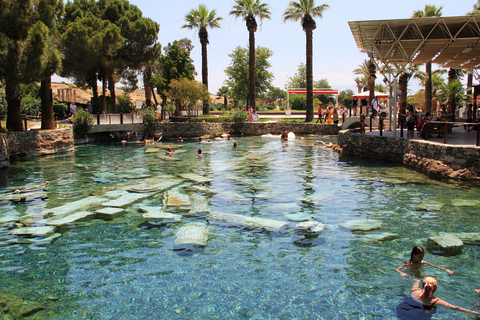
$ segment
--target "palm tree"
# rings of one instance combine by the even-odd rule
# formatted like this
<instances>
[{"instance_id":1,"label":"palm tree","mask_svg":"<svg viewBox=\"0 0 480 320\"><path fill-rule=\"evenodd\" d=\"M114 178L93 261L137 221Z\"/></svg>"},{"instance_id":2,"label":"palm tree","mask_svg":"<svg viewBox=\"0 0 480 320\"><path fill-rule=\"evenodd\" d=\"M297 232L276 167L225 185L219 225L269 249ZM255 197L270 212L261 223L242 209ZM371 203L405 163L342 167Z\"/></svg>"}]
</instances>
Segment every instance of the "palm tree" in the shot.
<instances>
[{"instance_id":1,"label":"palm tree","mask_svg":"<svg viewBox=\"0 0 480 320\"><path fill-rule=\"evenodd\" d=\"M369 68L368 70L369 61L365 59L363 63L353 70L353 74L360 76L354 79L357 85L358 90L358 94L359 93L366 90L365 89L367 86L369 75Z\"/></svg>"},{"instance_id":2,"label":"palm tree","mask_svg":"<svg viewBox=\"0 0 480 320\"><path fill-rule=\"evenodd\" d=\"M431 75L432 77L431 70L431 62L427 62L425 65L426 69L425 90L425 112L431 112L432 106L432 88ZM425 5L424 10L418 10L413 12L413 18L428 17L439 17L442 15L442 11L443 7L438 8L434 5Z\"/></svg>"},{"instance_id":3,"label":"palm tree","mask_svg":"<svg viewBox=\"0 0 480 320\"><path fill-rule=\"evenodd\" d=\"M227 110L228 104L228 99L230 95L230 91L228 86L223 86L218 89L217 96L223 97L224 99L224 105L223 109L226 110Z\"/></svg>"},{"instance_id":4,"label":"palm tree","mask_svg":"<svg viewBox=\"0 0 480 320\"><path fill-rule=\"evenodd\" d=\"M455 106L459 104L465 104L471 101L471 96L465 95L465 90L461 82L457 79L453 79L448 82L443 84L438 93L437 96L442 105L447 105L448 106L447 113L453 117L456 108L449 110L448 109L451 109L451 105Z\"/></svg>"},{"instance_id":5,"label":"palm tree","mask_svg":"<svg viewBox=\"0 0 480 320\"><path fill-rule=\"evenodd\" d=\"M202 48L202 81L204 85L208 88L208 66L207 55L208 33L207 28L220 28L220 21L224 19L216 16L216 10L209 11L205 5L199 4L198 10L192 9L184 16L185 18L186 24L182 26L182 28L193 29L198 29L198 33L200 41ZM208 115L209 109L208 100L203 102L203 113Z\"/></svg>"},{"instance_id":6,"label":"palm tree","mask_svg":"<svg viewBox=\"0 0 480 320\"><path fill-rule=\"evenodd\" d=\"M400 122L405 120L406 111L407 103L407 95L408 81L413 77L419 79L419 64L412 64L406 68L406 69L399 77L398 85L398 89L400 92L398 104L399 106L399 113L398 117Z\"/></svg>"},{"instance_id":7,"label":"palm tree","mask_svg":"<svg viewBox=\"0 0 480 320\"><path fill-rule=\"evenodd\" d=\"M473 11L466 14L469 15L476 15L480 14L480 0L477 0L477 2L473 7Z\"/></svg>"},{"instance_id":8,"label":"palm tree","mask_svg":"<svg viewBox=\"0 0 480 320\"><path fill-rule=\"evenodd\" d=\"M323 11L329 7L326 3L319 6L315 6L315 0L300 0L298 1L291 1L288 6L283 15L285 21L290 20L297 21L301 20L302 27L306 34L306 82L307 86L306 91L306 122L310 122L314 120L313 99L313 32L316 28L316 23L314 17L323 18Z\"/></svg>"},{"instance_id":9,"label":"palm tree","mask_svg":"<svg viewBox=\"0 0 480 320\"><path fill-rule=\"evenodd\" d=\"M236 5L233 6L230 14L235 16L237 18L242 17L246 22L247 29L249 32L249 98L247 102L253 109L256 113L256 108L255 99L256 95L255 84L255 34L257 27L256 16L261 21L264 19L270 19L271 13L268 4L259 2L261 0L235 0Z\"/></svg>"},{"instance_id":10,"label":"palm tree","mask_svg":"<svg viewBox=\"0 0 480 320\"><path fill-rule=\"evenodd\" d=\"M437 69L433 71L432 70L430 78L432 90L432 102L431 104L432 108L431 112L436 111L437 103L436 97L436 93L439 89L444 83L444 78L441 76L446 73L446 69ZM425 87L426 85L427 78L427 74L423 72L418 72L418 77L420 80L420 84ZM427 112L426 108L424 111Z\"/></svg>"}]
</instances>

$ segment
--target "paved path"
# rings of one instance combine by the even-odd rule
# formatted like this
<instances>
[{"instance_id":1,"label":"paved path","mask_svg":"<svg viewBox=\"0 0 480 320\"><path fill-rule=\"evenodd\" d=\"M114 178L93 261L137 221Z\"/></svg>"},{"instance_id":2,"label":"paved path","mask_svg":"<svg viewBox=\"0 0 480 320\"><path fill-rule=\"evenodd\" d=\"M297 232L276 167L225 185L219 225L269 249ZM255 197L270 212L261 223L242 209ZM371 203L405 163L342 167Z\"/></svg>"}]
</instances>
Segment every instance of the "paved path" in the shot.
<instances>
[{"instance_id":1,"label":"paved path","mask_svg":"<svg viewBox=\"0 0 480 320\"><path fill-rule=\"evenodd\" d=\"M462 127L452 127L452 133L448 134L447 139L447 144L458 145L471 145L476 146L477 132L476 130L467 131ZM433 134L433 137L428 139L428 141L435 142L443 144L444 142L444 137L439 137L435 134ZM383 136L394 137L394 131L383 130ZM370 132L367 127L366 134L369 135L375 135L380 136L378 129ZM397 130L397 134L396 137L400 138L400 130ZM404 130L404 137L405 139L408 131ZM420 141L424 139L419 138Z\"/></svg>"}]
</instances>

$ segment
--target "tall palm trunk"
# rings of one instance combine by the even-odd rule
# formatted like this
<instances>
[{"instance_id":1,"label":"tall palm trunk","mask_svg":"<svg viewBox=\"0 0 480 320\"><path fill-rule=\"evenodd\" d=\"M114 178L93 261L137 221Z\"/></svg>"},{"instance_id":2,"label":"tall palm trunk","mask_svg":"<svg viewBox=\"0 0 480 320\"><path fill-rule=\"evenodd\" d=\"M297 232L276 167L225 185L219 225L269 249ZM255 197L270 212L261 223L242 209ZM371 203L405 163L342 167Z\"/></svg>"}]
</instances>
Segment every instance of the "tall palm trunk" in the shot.
<instances>
[{"instance_id":1,"label":"tall palm trunk","mask_svg":"<svg viewBox=\"0 0 480 320\"><path fill-rule=\"evenodd\" d=\"M306 34L306 118L305 122L310 122L314 120L313 99L313 32L316 28L316 24L310 15L305 15L302 22L302 26Z\"/></svg>"},{"instance_id":2,"label":"tall palm trunk","mask_svg":"<svg viewBox=\"0 0 480 320\"><path fill-rule=\"evenodd\" d=\"M425 114L427 112L431 113L432 111L432 92L431 67L431 63L429 62L427 63L426 64L426 68L425 89L425 94L424 101L425 107L424 105L424 110Z\"/></svg>"},{"instance_id":3,"label":"tall palm trunk","mask_svg":"<svg viewBox=\"0 0 480 320\"><path fill-rule=\"evenodd\" d=\"M200 28L199 35L200 40L202 48L202 82L206 87L208 91L208 67L207 50L207 46L209 42L208 39L208 33L206 29L207 28ZM209 114L209 101L204 99L203 104L203 114Z\"/></svg>"},{"instance_id":4,"label":"tall palm trunk","mask_svg":"<svg viewBox=\"0 0 480 320\"><path fill-rule=\"evenodd\" d=\"M407 91L408 81L411 75L407 73L403 73L399 78L399 89L400 93L399 100L399 115L398 119L401 120L405 120L406 111L407 99Z\"/></svg>"},{"instance_id":5,"label":"tall palm trunk","mask_svg":"<svg viewBox=\"0 0 480 320\"><path fill-rule=\"evenodd\" d=\"M455 117L455 108L454 93L450 93L448 101L447 114L451 115L451 116L454 121ZM450 83L454 80L456 79L456 70L452 68L450 68L448 72L448 83Z\"/></svg>"},{"instance_id":6,"label":"tall palm trunk","mask_svg":"<svg viewBox=\"0 0 480 320\"><path fill-rule=\"evenodd\" d=\"M369 93L368 106L370 109L371 114L373 115L373 106L372 102L375 96L375 91L376 67L372 60L369 60L368 67L369 74L368 81L368 87Z\"/></svg>"},{"instance_id":7,"label":"tall palm trunk","mask_svg":"<svg viewBox=\"0 0 480 320\"><path fill-rule=\"evenodd\" d=\"M312 30L306 30L306 78L307 76L306 83L306 122L310 122L314 120L313 103L313 45L313 34Z\"/></svg>"},{"instance_id":8,"label":"tall palm trunk","mask_svg":"<svg viewBox=\"0 0 480 320\"><path fill-rule=\"evenodd\" d=\"M41 82L40 90L41 106L41 129L46 130L52 130L56 128L53 109L53 101L51 83L51 76L50 75L42 77Z\"/></svg>"},{"instance_id":9,"label":"tall palm trunk","mask_svg":"<svg viewBox=\"0 0 480 320\"><path fill-rule=\"evenodd\" d=\"M255 114L256 111L256 106L255 99L256 95L255 78L255 34L257 27L257 25L255 17L251 15L247 17L246 22L247 28L249 32L249 97L247 107L252 107Z\"/></svg>"},{"instance_id":10,"label":"tall palm trunk","mask_svg":"<svg viewBox=\"0 0 480 320\"><path fill-rule=\"evenodd\" d=\"M469 104L471 108L473 117L473 121L476 121L476 103L474 103L472 94L473 82L473 74L471 71L468 73L467 82L467 95L468 95L472 98L469 100Z\"/></svg>"}]
</instances>

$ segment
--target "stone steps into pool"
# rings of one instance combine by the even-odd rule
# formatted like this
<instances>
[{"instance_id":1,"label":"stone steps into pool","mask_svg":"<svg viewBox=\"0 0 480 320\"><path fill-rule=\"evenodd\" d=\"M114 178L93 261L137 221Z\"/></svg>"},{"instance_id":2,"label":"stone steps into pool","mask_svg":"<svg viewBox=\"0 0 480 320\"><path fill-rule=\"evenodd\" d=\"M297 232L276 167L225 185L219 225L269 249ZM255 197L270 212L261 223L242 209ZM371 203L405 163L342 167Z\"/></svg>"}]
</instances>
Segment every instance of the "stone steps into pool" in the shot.
<instances>
[{"instance_id":1,"label":"stone steps into pool","mask_svg":"<svg viewBox=\"0 0 480 320\"><path fill-rule=\"evenodd\" d=\"M63 216L68 214L72 212L80 210L90 206L97 205L108 200L101 197L93 196L89 196L89 197L64 204L64 205L56 207L43 210L42 214L47 217L58 216Z\"/></svg>"},{"instance_id":2,"label":"stone steps into pool","mask_svg":"<svg viewBox=\"0 0 480 320\"><path fill-rule=\"evenodd\" d=\"M95 213L88 211L79 211L70 215L64 216L60 218L54 219L49 220L46 224L48 226L57 226L55 227L61 226L72 223L86 220L91 219L95 217Z\"/></svg>"}]
</instances>

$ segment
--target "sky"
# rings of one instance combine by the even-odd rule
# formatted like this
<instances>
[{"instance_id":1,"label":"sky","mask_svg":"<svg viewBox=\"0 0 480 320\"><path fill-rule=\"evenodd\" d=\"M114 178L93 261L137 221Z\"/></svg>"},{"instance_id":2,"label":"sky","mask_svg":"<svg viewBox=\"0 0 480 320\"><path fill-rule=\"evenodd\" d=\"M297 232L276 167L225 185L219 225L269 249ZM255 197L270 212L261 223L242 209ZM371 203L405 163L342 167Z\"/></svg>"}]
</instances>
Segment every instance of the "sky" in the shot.
<instances>
[{"instance_id":1,"label":"sky","mask_svg":"<svg viewBox=\"0 0 480 320\"><path fill-rule=\"evenodd\" d=\"M317 28L313 32L313 72L314 80L327 79L331 87L340 90L350 89L356 92L353 70L363 63L368 56L360 51L357 47L347 22L355 21L410 18L415 10L423 9L426 4L443 7L443 16L461 16L472 10L476 0L438 0L426 2L415 0L332 0L325 2L316 0L316 5L329 4L329 9L325 10L322 19L315 18ZM191 40L194 48L191 54L197 73L196 80L201 82L201 48L197 31L181 28L185 24L184 15L191 9L197 9L199 4L205 4L209 10L217 9L217 16L224 18L221 29L208 29L209 35L208 55L209 91L214 95L224 83L226 76L224 71L232 60L229 56L237 46L248 47L248 32L244 21L229 15L235 0L178 0L174 2L162 0L130 0L130 3L139 7L145 16L160 24L159 43L164 47L175 40L186 38ZM266 47L274 52L270 60L272 67L269 71L274 74L273 86L284 89L289 77L294 75L300 63L306 61L306 38L300 22L284 22L282 15L291 0L262 0L269 5L272 13L270 20L264 20L262 24L258 21L259 26L255 35L256 46ZM418 91L418 85L412 80L411 90Z\"/></svg>"}]
</instances>

